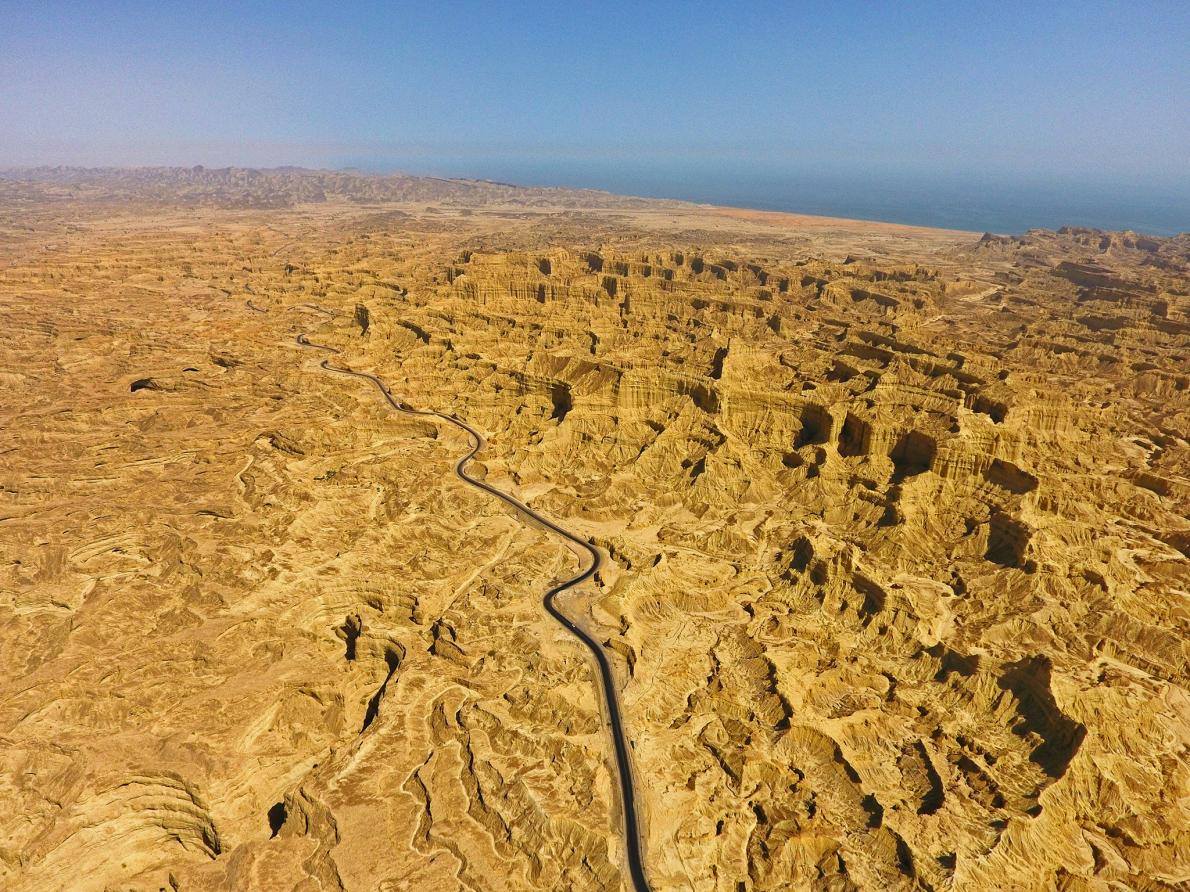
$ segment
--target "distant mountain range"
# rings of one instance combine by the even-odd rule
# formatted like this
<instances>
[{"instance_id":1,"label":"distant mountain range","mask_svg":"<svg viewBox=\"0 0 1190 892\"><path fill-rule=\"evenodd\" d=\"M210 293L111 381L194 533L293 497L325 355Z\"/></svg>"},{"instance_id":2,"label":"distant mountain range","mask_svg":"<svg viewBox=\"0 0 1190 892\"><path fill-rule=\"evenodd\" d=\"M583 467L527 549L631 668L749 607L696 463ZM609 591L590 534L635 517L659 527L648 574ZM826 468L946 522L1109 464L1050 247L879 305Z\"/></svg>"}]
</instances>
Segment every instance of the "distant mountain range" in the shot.
<instances>
[{"instance_id":1,"label":"distant mountain range","mask_svg":"<svg viewBox=\"0 0 1190 892\"><path fill-rule=\"evenodd\" d=\"M24 191L37 198L132 200L155 203L221 207L274 208L331 201L363 203L412 202L425 201L461 207L498 205L604 208L635 208L682 203L624 196L588 189L525 187L483 180L443 178L397 174L374 175L350 171L315 170L292 167L265 169L195 167L90 168L48 167L0 169L0 196L19 198Z\"/></svg>"}]
</instances>

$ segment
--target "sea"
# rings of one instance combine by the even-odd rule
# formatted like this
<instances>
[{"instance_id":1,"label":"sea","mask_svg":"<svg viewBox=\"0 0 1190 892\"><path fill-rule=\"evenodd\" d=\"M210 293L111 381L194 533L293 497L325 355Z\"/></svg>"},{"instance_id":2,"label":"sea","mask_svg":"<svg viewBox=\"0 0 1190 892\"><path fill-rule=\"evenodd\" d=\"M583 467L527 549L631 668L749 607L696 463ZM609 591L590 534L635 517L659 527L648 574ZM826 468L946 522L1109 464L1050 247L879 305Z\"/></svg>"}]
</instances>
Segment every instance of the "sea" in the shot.
<instances>
[{"instance_id":1,"label":"sea","mask_svg":"<svg viewBox=\"0 0 1190 892\"><path fill-rule=\"evenodd\" d=\"M820 170L733 161L660 161L588 159L437 157L404 159L342 159L338 166L374 172L394 172L482 179L528 186L556 186L599 189L619 194L676 199L726 206L870 220L999 234L1020 234L1034 228L1087 227L1164 235L1190 231L1190 170L1184 180L1162 182L1105 177L966 172L937 173L893 171L865 168Z\"/></svg>"}]
</instances>

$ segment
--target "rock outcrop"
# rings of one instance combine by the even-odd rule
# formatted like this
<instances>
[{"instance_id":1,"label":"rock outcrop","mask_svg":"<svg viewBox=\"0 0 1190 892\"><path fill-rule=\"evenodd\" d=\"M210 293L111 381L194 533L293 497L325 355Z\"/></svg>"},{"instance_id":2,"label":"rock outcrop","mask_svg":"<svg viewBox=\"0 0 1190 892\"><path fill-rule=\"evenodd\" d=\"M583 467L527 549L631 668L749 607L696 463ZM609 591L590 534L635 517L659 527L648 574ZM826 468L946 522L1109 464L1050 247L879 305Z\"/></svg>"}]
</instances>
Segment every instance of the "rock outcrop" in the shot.
<instances>
[{"instance_id":1,"label":"rock outcrop","mask_svg":"<svg viewBox=\"0 0 1190 892\"><path fill-rule=\"evenodd\" d=\"M610 652L633 754L650 883L655 890L1182 888L1187 881L1186 583L1190 540L1190 243L1076 229L1011 238L788 228L686 208L510 214L502 194L462 215L445 195L368 209L335 197L298 210L198 211L198 224L138 204L139 222L80 229L66 220L106 220L112 209L24 181L23 192L49 191L25 232L0 216L0 303L5 419L0 455L1 883L11 889L618 889L624 883L616 790L598 692L582 648L541 610L541 593L577 566L570 551L450 474L466 442L452 429L386 411L373 391L325 374L292 342L299 331L341 350L342 363L380 375L400 401L465 418L490 439L474 472L591 539L607 557L599 575L561 605ZM128 210L128 182L118 182L112 207ZM192 173L194 187L240 176Z\"/></svg>"}]
</instances>

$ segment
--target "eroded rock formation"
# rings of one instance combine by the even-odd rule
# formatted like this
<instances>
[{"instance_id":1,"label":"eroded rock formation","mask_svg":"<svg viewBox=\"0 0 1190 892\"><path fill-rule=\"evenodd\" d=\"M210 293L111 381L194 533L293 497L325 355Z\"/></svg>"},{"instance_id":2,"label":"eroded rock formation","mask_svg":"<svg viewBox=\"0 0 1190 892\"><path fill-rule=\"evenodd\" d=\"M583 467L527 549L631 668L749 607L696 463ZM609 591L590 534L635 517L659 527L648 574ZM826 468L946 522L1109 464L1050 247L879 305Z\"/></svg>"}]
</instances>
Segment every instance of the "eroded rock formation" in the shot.
<instances>
[{"instance_id":1,"label":"eroded rock formation","mask_svg":"<svg viewBox=\"0 0 1190 892\"><path fill-rule=\"evenodd\" d=\"M476 474L592 540L607 556L599 575L562 604L612 655L633 755L650 882L654 889L1177 889L1187 881L1186 628L1190 241L1077 230L1010 238L745 217L680 206L551 207L510 214L503 192L463 214L429 193L383 209L332 200L282 211L205 210L182 221L167 210L212 178L193 175L143 206L124 179L111 205L68 201L44 183L21 182L19 194L52 192L24 217L9 205L0 219L4 431L1 449L1 878L12 889L619 889L624 881L616 788L598 692L581 647L541 610L540 594L577 565L565 547L450 474L467 442L448 427L386 411L374 391L326 374L292 342L298 332L339 348L343 363L381 376L401 401L465 418L489 437ZM277 179L216 177L220 189L281 189Z\"/></svg>"}]
</instances>

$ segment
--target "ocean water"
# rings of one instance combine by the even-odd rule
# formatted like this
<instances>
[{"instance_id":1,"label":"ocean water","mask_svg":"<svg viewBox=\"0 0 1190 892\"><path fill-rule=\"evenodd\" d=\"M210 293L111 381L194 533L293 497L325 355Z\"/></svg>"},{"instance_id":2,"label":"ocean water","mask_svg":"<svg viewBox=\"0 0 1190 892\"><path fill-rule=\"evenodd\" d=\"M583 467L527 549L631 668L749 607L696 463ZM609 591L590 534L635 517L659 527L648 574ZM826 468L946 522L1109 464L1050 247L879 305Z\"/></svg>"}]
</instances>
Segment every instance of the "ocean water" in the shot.
<instances>
[{"instance_id":1,"label":"ocean water","mask_svg":"<svg viewBox=\"0 0 1190 892\"><path fill-rule=\"evenodd\" d=\"M872 220L1001 234L1020 234L1032 228L1055 229L1066 225L1167 235L1190 230L1190 173L1183 182L1151 183L1108 179L973 173L912 173L871 170L798 170L773 164L703 161L664 162L624 160L470 158L343 159L341 165L379 172L399 171L442 176L482 178L521 185L593 188L623 194L676 199L730 206Z\"/></svg>"}]
</instances>

